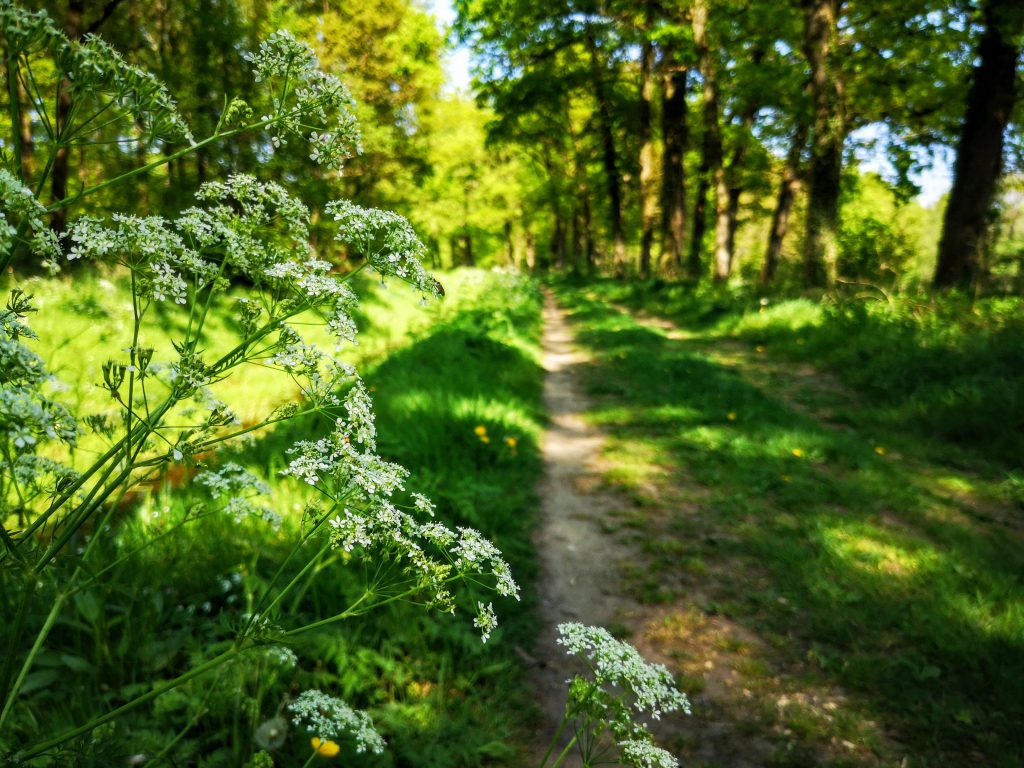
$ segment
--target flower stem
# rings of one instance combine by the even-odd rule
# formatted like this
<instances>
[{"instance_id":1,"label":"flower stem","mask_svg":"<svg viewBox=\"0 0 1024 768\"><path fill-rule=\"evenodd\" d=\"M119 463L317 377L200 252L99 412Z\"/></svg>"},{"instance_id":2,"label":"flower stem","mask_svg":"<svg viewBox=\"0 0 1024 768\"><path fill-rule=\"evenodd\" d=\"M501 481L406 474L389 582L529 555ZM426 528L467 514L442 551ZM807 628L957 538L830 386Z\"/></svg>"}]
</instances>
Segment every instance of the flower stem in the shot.
<instances>
[{"instance_id":1,"label":"flower stem","mask_svg":"<svg viewBox=\"0 0 1024 768\"><path fill-rule=\"evenodd\" d=\"M77 727L27 749L17 754L16 759L23 761L34 758L59 745L91 731L97 727L116 718L205 673L236 657L251 646L244 644L233 646L215 657L173 679L156 686L150 691L105 714Z\"/></svg>"}]
</instances>

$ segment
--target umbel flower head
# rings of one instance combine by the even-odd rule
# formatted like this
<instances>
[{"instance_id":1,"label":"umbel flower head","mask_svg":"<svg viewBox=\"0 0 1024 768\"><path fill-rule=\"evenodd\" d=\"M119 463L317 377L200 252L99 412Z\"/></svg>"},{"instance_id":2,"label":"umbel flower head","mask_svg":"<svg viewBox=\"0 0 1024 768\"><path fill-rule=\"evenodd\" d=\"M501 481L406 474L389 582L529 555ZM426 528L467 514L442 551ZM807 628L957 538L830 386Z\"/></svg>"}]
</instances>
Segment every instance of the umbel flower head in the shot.
<instances>
[{"instance_id":1,"label":"umbel flower head","mask_svg":"<svg viewBox=\"0 0 1024 768\"><path fill-rule=\"evenodd\" d=\"M337 754L337 748L332 755L330 743L339 748L337 742L347 737L354 740L356 753L371 752L375 754L383 753L385 741L376 730L369 715L363 711L355 710L342 700L315 690L308 690L301 693L297 699L288 706L296 724L302 725L313 738L311 743L318 754L329 757Z\"/></svg>"},{"instance_id":2,"label":"umbel flower head","mask_svg":"<svg viewBox=\"0 0 1024 768\"><path fill-rule=\"evenodd\" d=\"M593 728L596 723L604 724L615 738L622 763L636 768L678 768L678 763L674 756L654 744L652 735L643 724L634 721L634 713L658 719L661 714L681 710L689 714L691 705L685 695L676 689L671 673L663 665L649 663L629 644L616 640L604 628L586 626L578 623L565 623L558 626L559 637L557 642L566 648L568 654L579 657L587 663L590 675L577 675L571 680L567 710L568 714L583 721L585 728Z\"/></svg>"}]
</instances>

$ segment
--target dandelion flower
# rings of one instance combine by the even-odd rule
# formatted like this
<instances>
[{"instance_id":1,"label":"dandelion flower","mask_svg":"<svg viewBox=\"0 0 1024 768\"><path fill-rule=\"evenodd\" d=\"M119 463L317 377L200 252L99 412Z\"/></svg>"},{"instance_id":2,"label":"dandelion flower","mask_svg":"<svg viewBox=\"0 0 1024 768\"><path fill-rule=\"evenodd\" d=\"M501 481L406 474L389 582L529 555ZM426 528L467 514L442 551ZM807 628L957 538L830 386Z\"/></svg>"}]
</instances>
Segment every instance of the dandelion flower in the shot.
<instances>
[{"instance_id":1,"label":"dandelion flower","mask_svg":"<svg viewBox=\"0 0 1024 768\"><path fill-rule=\"evenodd\" d=\"M505 441L506 445L513 451L515 451L517 444L517 439L512 436L506 436Z\"/></svg>"},{"instance_id":2,"label":"dandelion flower","mask_svg":"<svg viewBox=\"0 0 1024 768\"><path fill-rule=\"evenodd\" d=\"M487 431L486 426L481 424L474 427L474 432L478 437L483 438L487 435Z\"/></svg>"},{"instance_id":3,"label":"dandelion flower","mask_svg":"<svg viewBox=\"0 0 1024 768\"><path fill-rule=\"evenodd\" d=\"M326 758L332 758L337 756L340 751L340 745L334 741L327 739L321 739L318 737L313 737L310 741L313 749L317 755Z\"/></svg>"},{"instance_id":4,"label":"dandelion flower","mask_svg":"<svg viewBox=\"0 0 1024 768\"><path fill-rule=\"evenodd\" d=\"M805 455L802 449L798 448L794 448L792 451L792 454L794 457L801 458Z\"/></svg>"},{"instance_id":5,"label":"dandelion flower","mask_svg":"<svg viewBox=\"0 0 1024 768\"><path fill-rule=\"evenodd\" d=\"M873 449L875 453L880 456L884 456L886 453L886 449L882 446L877 446Z\"/></svg>"}]
</instances>

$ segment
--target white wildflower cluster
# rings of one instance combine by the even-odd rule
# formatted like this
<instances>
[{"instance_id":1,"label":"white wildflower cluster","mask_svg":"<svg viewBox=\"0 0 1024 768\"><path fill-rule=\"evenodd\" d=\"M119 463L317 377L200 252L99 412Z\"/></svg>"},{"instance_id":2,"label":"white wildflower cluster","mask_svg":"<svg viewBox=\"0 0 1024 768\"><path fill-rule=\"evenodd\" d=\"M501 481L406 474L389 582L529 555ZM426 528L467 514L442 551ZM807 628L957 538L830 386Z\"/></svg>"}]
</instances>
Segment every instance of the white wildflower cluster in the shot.
<instances>
[{"instance_id":1,"label":"white wildflower cluster","mask_svg":"<svg viewBox=\"0 0 1024 768\"><path fill-rule=\"evenodd\" d=\"M633 697L632 706L640 713L648 712L656 719L664 712L680 710L689 712L689 703L686 696L676 689L672 675L664 665L648 663L632 645L615 639L604 628L587 626L577 623L564 623L557 627L560 636L557 642L566 648L568 654L586 659L598 684L620 687L631 692Z\"/></svg>"},{"instance_id":2,"label":"white wildflower cluster","mask_svg":"<svg viewBox=\"0 0 1024 768\"><path fill-rule=\"evenodd\" d=\"M590 676L577 675L570 681L569 708L577 717L582 717L589 729L596 723L604 724L616 740L622 762L634 768L677 768L678 763L672 755L654 745L652 736L643 724L635 721L633 713L648 714L656 720L664 713L677 711L690 712L689 700L675 686L671 673L662 665L649 663L629 644L616 640L604 628L586 626L578 623L564 623L557 627L560 636L557 641L570 655L582 658L590 669Z\"/></svg>"},{"instance_id":3,"label":"white wildflower cluster","mask_svg":"<svg viewBox=\"0 0 1024 768\"><path fill-rule=\"evenodd\" d=\"M80 432L78 424L65 406L46 397L41 390L43 386L53 380L41 358L33 352L22 342L20 338L35 338L36 334L22 321L26 313L32 311L27 297L16 289L5 308L0 309L0 433L9 442L11 456L34 452L40 441L57 440L73 446Z\"/></svg>"},{"instance_id":4,"label":"white wildflower cluster","mask_svg":"<svg viewBox=\"0 0 1024 768\"><path fill-rule=\"evenodd\" d=\"M363 711L355 710L339 698L333 697L316 690L303 691L287 708L292 715L296 724L304 726L309 734L321 739L339 740L347 736L354 740L356 753L371 752L375 754L381 754L386 746L385 741L376 730L369 715Z\"/></svg>"},{"instance_id":5,"label":"white wildflower cluster","mask_svg":"<svg viewBox=\"0 0 1024 768\"><path fill-rule=\"evenodd\" d=\"M622 761L635 768L678 768L679 763L673 755L649 741L643 740L626 740L619 743Z\"/></svg>"},{"instance_id":6,"label":"white wildflower cluster","mask_svg":"<svg viewBox=\"0 0 1024 768\"><path fill-rule=\"evenodd\" d=\"M210 372L200 355L189 352L181 352L178 361L170 365L167 371L167 380L178 393L178 399L184 399L207 385L210 381Z\"/></svg>"},{"instance_id":7,"label":"white wildflower cluster","mask_svg":"<svg viewBox=\"0 0 1024 768\"><path fill-rule=\"evenodd\" d=\"M276 644L272 644L262 649L262 654L265 660L272 665L284 669L294 669L298 663L298 658L292 649L286 646Z\"/></svg>"},{"instance_id":8,"label":"white wildflower cluster","mask_svg":"<svg viewBox=\"0 0 1024 768\"><path fill-rule=\"evenodd\" d=\"M269 486L255 475L237 463L230 462L215 470L206 470L197 474L194 482L206 487L214 498L236 495L243 492L250 492L258 494L268 494L270 490Z\"/></svg>"},{"instance_id":9,"label":"white wildflower cluster","mask_svg":"<svg viewBox=\"0 0 1024 768\"><path fill-rule=\"evenodd\" d=\"M240 523L247 519L257 519L261 520L275 530L279 530L283 522L281 515L271 508L254 503L251 499L244 497L234 497L229 499L224 509L225 513L236 523Z\"/></svg>"},{"instance_id":10,"label":"white wildflower cluster","mask_svg":"<svg viewBox=\"0 0 1024 768\"><path fill-rule=\"evenodd\" d=\"M77 479L78 473L72 469L60 463L48 458L32 454L22 454L16 457L13 467L14 476L22 486L35 486L37 490L41 490L40 483L42 478L51 477L59 481Z\"/></svg>"},{"instance_id":11,"label":"white wildflower cluster","mask_svg":"<svg viewBox=\"0 0 1024 768\"><path fill-rule=\"evenodd\" d=\"M479 601L477 603L477 616L474 618L473 625L481 631L481 638L482 642L486 643L492 633L497 626L497 618L493 608L493 604L489 603L486 605Z\"/></svg>"},{"instance_id":12,"label":"white wildflower cluster","mask_svg":"<svg viewBox=\"0 0 1024 768\"><path fill-rule=\"evenodd\" d=\"M65 37L44 11L31 12L16 5L10 0L0 0L0 26L3 30L10 51L25 54L45 50L55 43L62 40L66 43Z\"/></svg>"},{"instance_id":13,"label":"white wildflower cluster","mask_svg":"<svg viewBox=\"0 0 1024 768\"><path fill-rule=\"evenodd\" d=\"M140 67L127 63L115 49L95 35L86 35L83 39L61 47L58 60L61 68L71 82L76 98L103 96L117 104L121 110L132 116L134 124L143 127L148 138L160 138L194 143L192 133L166 88L157 78Z\"/></svg>"},{"instance_id":14,"label":"white wildflower cluster","mask_svg":"<svg viewBox=\"0 0 1024 768\"><path fill-rule=\"evenodd\" d=\"M271 363L290 373L310 375L319 371L322 364L327 363L327 356L314 345L305 344L297 332L289 326L283 326L280 332L276 351L271 358Z\"/></svg>"},{"instance_id":15,"label":"white wildflower cluster","mask_svg":"<svg viewBox=\"0 0 1024 768\"><path fill-rule=\"evenodd\" d=\"M283 225L284 233L293 243L307 248L309 229L309 211L305 205L278 183L261 181L248 174L232 174L225 182L208 182L202 185L195 196L199 201L211 204L210 210L190 209L185 213L190 214L189 225L201 242L213 243L228 235L243 232L250 235L277 222Z\"/></svg>"},{"instance_id":16,"label":"white wildflower cluster","mask_svg":"<svg viewBox=\"0 0 1024 768\"><path fill-rule=\"evenodd\" d=\"M367 260L372 268L383 276L394 276L411 284L426 295L434 296L438 295L438 284L426 271L421 262L426 250L407 219L393 212L363 208L349 201L334 201L326 206L325 211L339 223L339 229L335 237L338 241L348 245Z\"/></svg>"},{"instance_id":17,"label":"white wildflower cluster","mask_svg":"<svg viewBox=\"0 0 1024 768\"><path fill-rule=\"evenodd\" d=\"M79 259L97 259L121 264L133 270L140 281L143 295L160 302L169 301L182 305L187 302L189 283L200 289L213 282L217 273L216 265L200 256L198 252L187 246L181 236L170 223L160 217L139 217L115 214L110 228L100 219L88 216L79 218L72 223L66 236L70 244L67 255L69 261Z\"/></svg>"},{"instance_id":18,"label":"white wildflower cluster","mask_svg":"<svg viewBox=\"0 0 1024 768\"><path fill-rule=\"evenodd\" d=\"M331 169L340 169L345 160L360 151L360 135L354 113L354 102L348 89L335 77L322 71L312 48L284 30L279 30L261 43L257 51L242 55L252 65L255 81L281 81L286 89L273 100L272 114L264 116L263 121L271 130L270 141L275 148L287 145L289 138L306 137L310 149L309 157L318 164ZM305 133L311 125L317 126L307 137Z\"/></svg>"},{"instance_id":19,"label":"white wildflower cluster","mask_svg":"<svg viewBox=\"0 0 1024 768\"><path fill-rule=\"evenodd\" d=\"M300 441L287 451L294 457L282 474L293 476L311 485L324 487L336 498L355 494L359 500L368 501L388 498L397 490L404 488L404 482L409 473L398 465L384 460L374 453L376 433L370 399L361 380L357 377L344 402L347 418L339 417L330 436L314 441Z\"/></svg>"},{"instance_id":20,"label":"white wildflower cluster","mask_svg":"<svg viewBox=\"0 0 1024 768\"><path fill-rule=\"evenodd\" d=\"M260 43L257 51L244 53L243 58L251 64L256 83L276 77L291 77L299 79L318 68L318 62L312 47L295 39L292 34L284 30L278 30Z\"/></svg>"},{"instance_id":21,"label":"white wildflower cluster","mask_svg":"<svg viewBox=\"0 0 1024 768\"><path fill-rule=\"evenodd\" d=\"M215 470L204 470L196 475L195 482L207 489L213 499L217 500L228 497L223 511L237 523L249 518L263 520L276 530L280 528L283 520L278 513L268 507L256 504L250 497L270 493L270 487L251 472L234 462L230 462Z\"/></svg>"},{"instance_id":22,"label":"white wildflower cluster","mask_svg":"<svg viewBox=\"0 0 1024 768\"><path fill-rule=\"evenodd\" d=\"M30 251L41 258L44 265L53 268L58 264L62 254L60 242L56 234L46 225L45 208L40 204L31 191L6 169L0 168L0 254L11 253L20 239L28 245Z\"/></svg>"},{"instance_id":23,"label":"white wildflower cluster","mask_svg":"<svg viewBox=\"0 0 1024 768\"><path fill-rule=\"evenodd\" d=\"M368 450L374 450L376 446L376 430L371 400L362 379L358 379L344 400L344 405L348 418L344 423L348 429L349 435Z\"/></svg>"},{"instance_id":24,"label":"white wildflower cluster","mask_svg":"<svg viewBox=\"0 0 1024 768\"><path fill-rule=\"evenodd\" d=\"M455 613L454 597L448 588L450 581L487 575L494 580L496 593L519 600L519 588L499 550L476 530L468 528L451 529L438 522L421 523L411 515L398 509L389 501L378 501L366 512L347 508L329 521L331 543L336 547L351 553L361 549L367 556L372 549L405 564L406 573L415 581L415 587L427 596L429 604L442 610ZM478 602L475 623L485 643L496 627L497 621L492 605Z\"/></svg>"}]
</instances>

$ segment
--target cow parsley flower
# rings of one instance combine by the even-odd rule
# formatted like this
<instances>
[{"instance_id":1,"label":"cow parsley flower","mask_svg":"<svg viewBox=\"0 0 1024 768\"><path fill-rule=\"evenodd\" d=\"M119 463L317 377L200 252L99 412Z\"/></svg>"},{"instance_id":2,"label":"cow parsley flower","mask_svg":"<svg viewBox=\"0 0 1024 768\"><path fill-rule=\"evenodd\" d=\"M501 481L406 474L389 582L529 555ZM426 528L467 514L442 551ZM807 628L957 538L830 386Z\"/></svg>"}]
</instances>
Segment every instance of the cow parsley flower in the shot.
<instances>
[{"instance_id":1,"label":"cow parsley flower","mask_svg":"<svg viewBox=\"0 0 1024 768\"><path fill-rule=\"evenodd\" d=\"M673 755L665 750L658 747L649 741L643 740L625 740L618 744L623 761L634 768L678 768L679 763Z\"/></svg>"},{"instance_id":2,"label":"cow parsley flower","mask_svg":"<svg viewBox=\"0 0 1024 768\"><path fill-rule=\"evenodd\" d=\"M578 623L562 623L557 628L560 636L556 642L566 648L567 654L584 658L588 663L598 684L620 687L631 692L633 699L632 706L639 713L649 712L653 718L658 719L662 713L682 710L689 713L689 702L686 696L676 689L672 675L664 665L649 663L629 644L616 640L603 628L586 626Z\"/></svg>"},{"instance_id":3,"label":"cow parsley flower","mask_svg":"<svg viewBox=\"0 0 1024 768\"><path fill-rule=\"evenodd\" d=\"M337 740L347 735L355 741L356 752L363 753L368 751L380 755L385 747L385 741L376 730L369 715L363 711L355 710L342 700L325 694L318 690L308 690L301 693L287 708L292 714L296 723L304 726L308 733L322 740Z\"/></svg>"}]
</instances>

